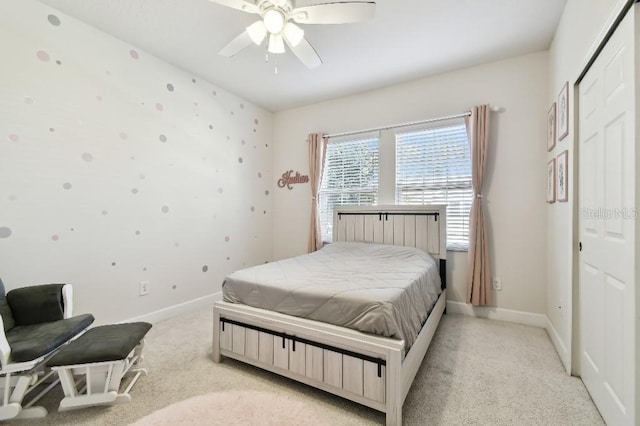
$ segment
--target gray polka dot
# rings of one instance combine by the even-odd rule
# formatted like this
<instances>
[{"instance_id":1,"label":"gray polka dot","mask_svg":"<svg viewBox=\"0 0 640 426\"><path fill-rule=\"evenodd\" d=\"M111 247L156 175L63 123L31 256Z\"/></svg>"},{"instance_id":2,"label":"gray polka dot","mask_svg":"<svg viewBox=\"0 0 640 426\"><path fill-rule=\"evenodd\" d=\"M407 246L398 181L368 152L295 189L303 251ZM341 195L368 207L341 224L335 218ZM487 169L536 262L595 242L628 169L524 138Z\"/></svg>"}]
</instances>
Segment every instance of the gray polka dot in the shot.
<instances>
[{"instance_id":1,"label":"gray polka dot","mask_svg":"<svg viewBox=\"0 0 640 426\"><path fill-rule=\"evenodd\" d=\"M209 271L208 270L208 266L206 265L205 265L202 267L202 271L205 272Z\"/></svg>"},{"instance_id":2,"label":"gray polka dot","mask_svg":"<svg viewBox=\"0 0 640 426\"><path fill-rule=\"evenodd\" d=\"M17 200L17 196L15 195L9 195L8 199L11 201L15 201Z\"/></svg>"},{"instance_id":3,"label":"gray polka dot","mask_svg":"<svg viewBox=\"0 0 640 426\"><path fill-rule=\"evenodd\" d=\"M169 207L165 205L166 206L162 206L161 211L164 213L168 213L169 211Z\"/></svg>"},{"instance_id":4,"label":"gray polka dot","mask_svg":"<svg viewBox=\"0 0 640 426\"><path fill-rule=\"evenodd\" d=\"M175 290L177 287L176 285L173 285L172 288L173 289Z\"/></svg>"},{"instance_id":5,"label":"gray polka dot","mask_svg":"<svg viewBox=\"0 0 640 426\"><path fill-rule=\"evenodd\" d=\"M56 130L53 128L49 128L50 133L51 132L54 132Z\"/></svg>"},{"instance_id":6,"label":"gray polka dot","mask_svg":"<svg viewBox=\"0 0 640 426\"><path fill-rule=\"evenodd\" d=\"M243 162L243 158L241 157L239 157L238 162L242 164Z\"/></svg>"},{"instance_id":7,"label":"gray polka dot","mask_svg":"<svg viewBox=\"0 0 640 426\"><path fill-rule=\"evenodd\" d=\"M196 79L194 79L196 78L192 79L192 83L196 84L194 83L196 83Z\"/></svg>"},{"instance_id":8,"label":"gray polka dot","mask_svg":"<svg viewBox=\"0 0 640 426\"><path fill-rule=\"evenodd\" d=\"M116 266L116 262L112 262L111 266L112 264L112 266Z\"/></svg>"},{"instance_id":9,"label":"gray polka dot","mask_svg":"<svg viewBox=\"0 0 640 426\"><path fill-rule=\"evenodd\" d=\"M266 190L265 192L265 196L266 194L268 196L269 194L269 190Z\"/></svg>"},{"instance_id":10,"label":"gray polka dot","mask_svg":"<svg viewBox=\"0 0 640 426\"><path fill-rule=\"evenodd\" d=\"M164 143L167 141L167 137L163 134L162 134L159 136L159 140Z\"/></svg>"},{"instance_id":11,"label":"gray polka dot","mask_svg":"<svg viewBox=\"0 0 640 426\"><path fill-rule=\"evenodd\" d=\"M212 125L211 125L209 125L209 129L211 129L212 131L213 127Z\"/></svg>"},{"instance_id":12,"label":"gray polka dot","mask_svg":"<svg viewBox=\"0 0 640 426\"><path fill-rule=\"evenodd\" d=\"M62 62L60 60L56 60L56 64L58 65L62 65Z\"/></svg>"},{"instance_id":13,"label":"gray polka dot","mask_svg":"<svg viewBox=\"0 0 640 426\"><path fill-rule=\"evenodd\" d=\"M68 182L67 182L63 184L63 188L67 190L70 190L72 188L72 184Z\"/></svg>"},{"instance_id":14,"label":"gray polka dot","mask_svg":"<svg viewBox=\"0 0 640 426\"><path fill-rule=\"evenodd\" d=\"M83 153L82 156L82 160L84 160L86 162L92 162L93 160L93 155L90 153Z\"/></svg>"},{"instance_id":15,"label":"gray polka dot","mask_svg":"<svg viewBox=\"0 0 640 426\"><path fill-rule=\"evenodd\" d=\"M140 235L142 233L138 230L136 230L135 233L136 235Z\"/></svg>"},{"instance_id":16,"label":"gray polka dot","mask_svg":"<svg viewBox=\"0 0 640 426\"><path fill-rule=\"evenodd\" d=\"M53 15L48 15L48 20L52 26L59 26L61 25L61 21L60 20L57 16Z\"/></svg>"},{"instance_id":17,"label":"gray polka dot","mask_svg":"<svg viewBox=\"0 0 640 426\"><path fill-rule=\"evenodd\" d=\"M0 227L0 238L8 238L11 236L12 232L12 231L10 228L6 227Z\"/></svg>"},{"instance_id":18,"label":"gray polka dot","mask_svg":"<svg viewBox=\"0 0 640 426\"><path fill-rule=\"evenodd\" d=\"M218 193L221 194L224 192L223 188L218 188Z\"/></svg>"},{"instance_id":19,"label":"gray polka dot","mask_svg":"<svg viewBox=\"0 0 640 426\"><path fill-rule=\"evenodd\" d=\"M104 210L100 213L103 215L107 215L108 213L108 211L106 210Z\"/></svg>"},{"instance_id":20,"label":"gray polka dot","mask_svg":"<svg viewBox=\"0 0 640 426\"><path fill-rule=\"evenodd\" d=\"M168 85L167 83L167 87L168 91L172 91L170 92L174 91L174 87L173 85L169 83Z\"/></svg>"},{"instance_id":21,"label":"gray polka dot","mask_svg":"<svg viewBox=\"0 0 640 426\"><path fill-rule=\"evenodd\" d=\"M136 188L132 188L131 192L134 194L138 194L139 192L140 191Z\"/></svg>"}]
</instances>

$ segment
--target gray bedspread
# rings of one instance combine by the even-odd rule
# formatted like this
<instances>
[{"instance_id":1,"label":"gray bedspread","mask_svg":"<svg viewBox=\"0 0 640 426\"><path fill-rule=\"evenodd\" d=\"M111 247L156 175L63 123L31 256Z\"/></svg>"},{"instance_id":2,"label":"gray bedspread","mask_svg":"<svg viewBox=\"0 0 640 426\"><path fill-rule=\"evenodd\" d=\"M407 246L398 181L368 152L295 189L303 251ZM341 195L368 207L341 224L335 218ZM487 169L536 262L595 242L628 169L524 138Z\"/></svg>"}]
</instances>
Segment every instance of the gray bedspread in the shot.
<instances>
[{"instance_id":1,"label":"gray bedspread","mask_svg":"<svg viewBox=\"0 0 640 426\"><path fill-rule=\"evenodd\" d=\"M365 243L333 243L314 253L265 264L234 272L227 276L222 286L224 300L350 328L365 332L404 340L407 348L411 346L441 292L440 278L435 260L428 253L415 248Z\"/></svg>"}]
</instances>

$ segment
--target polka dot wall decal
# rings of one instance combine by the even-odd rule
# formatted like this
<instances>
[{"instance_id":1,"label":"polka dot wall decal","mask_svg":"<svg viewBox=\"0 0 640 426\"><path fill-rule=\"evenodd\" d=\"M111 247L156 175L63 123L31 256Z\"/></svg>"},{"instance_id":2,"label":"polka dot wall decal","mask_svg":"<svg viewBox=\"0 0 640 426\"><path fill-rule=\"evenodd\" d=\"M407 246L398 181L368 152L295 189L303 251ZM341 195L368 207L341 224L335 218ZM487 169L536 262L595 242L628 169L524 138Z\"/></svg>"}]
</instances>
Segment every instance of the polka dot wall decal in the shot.
<instances>
[{"instance_id":1,"label":"polka dot wall decal","mask_svg":"<svg viewBox=\"0 0 640 426\"><path fill-rule=\"evenodd\" d=\"M253 212L255 211L255 207L253 206L251 206L250 211Z\"/></svg>"},{"instance_id":2,"label":"polka dot wall decal","mask_svg":"<svg viewBox=\"0 0 640 426\"><path fill-rule=\"evenodd\" d=\"M17 200L17 196L15 195L9 195L8 199L11 201L15 201Z\"/></svg>"},{"instance_id":3,"label":"polka dot wall decal","mask_svg":"<svg viewBox=\"0 0 640 426\"><path fill-rule=\"evenodd\" d=\"M63 188L66 190L70 190L72 188L72 184L68 182L66 182L63 184Z\"/></svg>"},{"instance_id":4,"label":"polka dot wall decal","mask_svg":"<svg viewBox=\"0 0 640 426\"><path fill-rule=\"evenodd\" d=\"M172 84L168 83L166 86L169 92L170 90L171 92L174 91L174 86Z\"/></svg>"},{"instance_id":5,"label":"polka dot wall decal","mask_svg":"<svg viewBox=\"0 0 640 426\"><path fill-rule=\"evenodd\" d=\"M254 127L253 132L256 133L256 129Z\"/></svg>"},{"instance_id":6,"label":"polka dot wall decal","mask_svg":"<svg viewBox=\"0 0 640 426\"><path fill-rule=\"evenodd\" d=\"M213 90L212 92L213 96L217 96L217 94L216 90Z\"/></svg>"},{"instance_id":7,"label":"polka dot wall decal","mask_svg":"<svg viewBox=\"0 0 640 426\"><path fill-rule=\"evenodd\" d=\"M198 102L195 102L193 103L195 107L198 107L199 106Z\"/></svg>"},{"instance_id":8,"label":"polka dot wall decal","mask_svg":"<svg viewBox=\"0 0 640 426\"><path fill-rule=\"evenodd\" d=\"M51 239L54 241L58 241L59 239L59 235L55 234L51 236Z\"/></svg>"},{"instance_id":9,"label":"polka dot wall decal","mask_svg":"<svg viewBox=\"0 0 640 426\"><path fill-rule=\"evenodd\" d=\"M15 134L9 134L8 137L10 141L15 142L19 142L20 140L20 139L19 135Z\"/></svg>"},{"instance_id":10,"label":"polka dot wall decal","mask_svg":"<svg viewBox=\"0 0 640 426\"><path fill-rule=\"evenodd\" d=\"M202 267L202 271L205 272L209 271L208 270L208 266L206 265L205 265Z\"/></svg>"},{"instance_id":11,"label":"polka dot wall decal","mask_svg":"<svg viewBox=\"0 0 640 426\"><path fill-rule=\"evenodd\" d=\"M254 122L256 125L260 123L259 122L258 118L256 118L255 117Z\"/></svg>"},{"instance_id":12,"label":"polka dot wall decal","mask_svg":"<svg viewBox=\"0 0 640 426\"><path fill-rule=\"evenodd\" d=\"M230 111L230 115L234 115L234 111Z\"/></svg>"},{"instance_id":13,"label":"polka dot wall decal","mask_svg":"<svg viewBox=\"0 0 640 426\"><path fill-rule=\"evenodd\" d=\"M50 24L54 26L59 26L61 25L61 21L60 20L57 16L50 14L47 18Z\"/></svg>"},{"instance_id":14,"label":"polka dot wall decal","mask_svg":"<svg viewBox=\"0 0 640 426\"><path fill-rule=\"evenodd\" d=\"M129 53L131 57L132 58L137 60L139 57L139 55L137 51L132 49Z\"/></svg>"},{"instance_id":15,"label":"polka dot wall decal","mask_svg":"<svg viewBox=\"0 0 640 426\"><path fill-rule=\"evenodd\" d=\"M175 289L178 287L176 285L172 285L172 289L176 290Z\"/></svg>"},{"instance_id":16,"label":"polka dot wall decal","mask_svg":"<svg viewBox=\"0 0 640 426\"><path fill-rule=\"evenodd\" d=\"M139 235L142 233L138 230L136 230L135 233L135 235Z\"/></svg>"},{"instance_id":17,"label":"polka dot wall decal","mask_svg":"<svg viewBox=\"0 0 640 426\"><path fill-rule=\"evenodd\" d=\"M244 158L240 157L239 156L238 161L241 165L243 163L243 159Z\"/></svg>"},{"instance_id":18,"label":"polka dot wall decal","mask_svg":"<svg viewBox=\"0 0 640 426\"><path fill-rule=\"evenodd\" d=\"M166 206L162 206L161 211L164 213L168 213L169 211L169 207L165 205Z\"/></svg>"},{"instance_id":19,"label":"polka dot wall decal","mask_svg":"<svg viewBox=\"0 0 640 426\"><path fill-rule=\"evenodd\" d=\"M262 178L262 173L260 172L258 172L258 178Z\"/></svg>"},{"instance_id":20,"label":"polka dot wall decal","mask_svg":"<svg viewBox=\"0 0 640 426\"><path fill-rule=\"evenodd\" d=\"M147 267L143 267L143 271L147 271Z\"/></svg>"},{"instance_id":21,"label":"polka dot wall decal","mask_svg":"<svg viewBox=\"0 0 640 426\"><path fill-rule=\"evenodd\" d=\"M49 130L50 132L54 132L55 130L55 129L50 127Z\"/></svg>"},{"instance_id":22,"label":"polka dot wall decal","mask_svg":"<svg viewBox=\"0 0 640 426\"><path fill-rule=\"evenodd\" d=\"M108 211L107 210L103 210L101 213L101 214L106 216L108 213Z\"/></svg>"},{"instance_id":23,"label":"polka dot wall decal","mask_svg":"<svg viewBox=\"0 0 640 426\"><path fill-rule=\"evenodd\" d=\"M159 137L159 140L164 143L168 142L167 141L167 137L163 134L162 133Z\"/></svg>"},{"instance_id":24,"label":"polka dot wall decal","mask_svg":"<svg viewBox=\"0 0 640 426\"><path fill-rule=\"evenodd\" d=\"M93 160L93 155L90 153L83 153L82 156L82 160L86 162L92 162Z\"/></svg>"},{"instance_id":25,"label":"polka dot wall decal","mask_svg":"<svg viewBox=\"0 0 640 426\"><path fill-rule=\"evenodd\" d=\"M241 140L241 144L244 145L246 144L246 142L243 138L243 140Z\"/></svg>"},{"instance_id":26,"label":"polka dot wall decal","mask_svg":"<svg viewBox=\"0 0 640 426\"><path fill-rule=\"evenodd\" d=\"M119 136L122 140L126 140L128 137L127 133L123 132L121 132L120 131Z\"/></svg>"},{"instance_id":27,"label":"polka dot wall decal","mask_svg":"<svg viewBox=\"0 0 640 426\"><path fill-rule=\"evenodd\" d=\"M34 100L32 98L28 97L27 96L24 100L25 103L29 105L33 104L34 102Z\"/></svg>"},{"instance_id":28,"label":"polka dot wall decal","mask_svg":"<svg viewBox=\"0 0 640 426\"><path fill-rule=\"evenodd\" d=\"M240 105L241 110L242 109L244 109L244 105L242 102Z\"/></svg>"},{"instance_id":29,"label":"polka dot wall decal","mask_svg":"<svg viewBox=\"0 0 640 426\"><path fill-rule=\"evenodd\" d=\"M97 94L96 99L97 101L101 101L103 100L102 96L98 95Z\"/></svg>"},{"instance_id":30,"label":"polka dot wall decal","mask_svg":"<svg viewBox=\"0 0 640 426\"><path fill-rule=\"evenodd\" d=\"M58 65L62 65L62 62L60 60L56 60L56 64Z\"/></svg>"},{"instance_id":31,"label":"polka dot wall decal","mask_svg":"<svg viewBox=\"0 0 640 426\"><path fill-rule=\"evenodd\" d=\"M139 177L139 179L143 180L147 177L143 174L140 174Z\"/></svg>"},{"instance_id":32,"label":"polka dot wall decal","mask_svg":"<svg viewBox=\"0 0 640 426\"><path fill-rule=\"evenodd\" d=\"M140 191L136 188L132 188L131 192L134 194L138 194L139 192Z\"/></svg>"},{"instance_id":33,"label":"polka dot wall decal","mask_svg":"<svg viewBox=\"0 0 640 426\"><path fill-rule=\"evenodd\" d=\"M160 103L156 103L155 106L156 110L159 111L163 111L163 107L164 108L162 104Z\"/></svg>"},{"instance_id":34,"label":"polka dot wall decal","mask_svg":"<svg viewBox=\"0 0 640 426\"><path fill-rule=\"evenodd\" d=\"M212 125L211 125L209 125L209 129L211 129L212 131L213 127Z\"/></svg>"},{"instance_id":35,"label":"polka dot wall decal","mask_svg":"<svg viewBox=\"0 0 640 426\"><path fill-rule=\"evenodd\" d=\"M230 241L230 237L229 236L225 236L225 242L229 242Z\"/></svg>"},{"instance_id":36,"label":"polka dot wall decal","mask_svg":"<svg viewBox=\"0 0 640 426\"><path fill-rule=\"evenodd\" d=\"M223 188L219 187L221 188L218 188L218 193L221 194L224 192Z\"/></svg>"},{"instance_id":37,"label":"polka dot wall decal","mask_svg":"<svg viewBox=\"0 0 640 426\"><path fill-rule=\"evenodd\" d=\"M116 262L112 262L111 265L112 266L116 266Z\"/></svg>"},{"instance_id":38,"label":"polka dot wall decal","mask_svg":"<svg viewBox=\"0 0 640 426\"><path fill-rule=\"evenodd\" d=\"M50 60L50 56L49 55L46 51L41 50L37 52L36 55L40 61L47 62Z\"/></svg>"},{"instance_id":39,"label":"polka dot wall decal","mask_svg":"<svg viewBox=\"0 0 640 426\"><path fill-rule=\"evenodd\" d=\"M12 232L12 230L8 227L0 227L0 238L8 238L11 236Z\"/></svg>"},{"instance_id":40,"label":"polka dot wall decal","mask_svg":"<svg viewBox=\"0 0 640 426\"><path fill-rule=\"evenodd\" d=\"M194 83L196 83L196 79L194 77L192 80L192 83L196 84Z\"/></svg>"},{"instance_id":41,"label":"polka dot wall decal","mask_svg":"<svg viewBox=\"0 0 640 426\"><path fill-rule=\"evenodd\" d=\"M266 194L268 196L269 194L269 190L266 190L265 192L265 196Z\"/></svg>"}]
</instances>

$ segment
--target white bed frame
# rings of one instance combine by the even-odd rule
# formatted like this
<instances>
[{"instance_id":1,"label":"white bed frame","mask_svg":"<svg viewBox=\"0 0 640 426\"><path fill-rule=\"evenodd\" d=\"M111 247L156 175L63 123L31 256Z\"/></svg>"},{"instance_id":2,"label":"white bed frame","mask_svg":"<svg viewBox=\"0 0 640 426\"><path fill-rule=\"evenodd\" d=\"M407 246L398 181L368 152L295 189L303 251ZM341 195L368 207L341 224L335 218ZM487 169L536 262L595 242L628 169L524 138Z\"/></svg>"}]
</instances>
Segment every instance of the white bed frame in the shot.
<instances>
[{"instance_id":1,"label":"white bed frame","mask_svg":"<svg viewBox=\"0 0 640 426\"><path fill-rule=\"evenodd\" d=\"M443 291L411 349L406 353L403 341L367 334L346 328L238 304L216 302L213 309L213 360L220 363L224 355L318 388L386 413L386 424L400 426L402 422L402 406L435 332L446 305L445 275L446 261L446 207L442 205L425 206L377 206L337 208L334 214L334 241L363 241L417 247L428 252L439 261L440 273L443 283Z\"/></svg>"}]
</instances>

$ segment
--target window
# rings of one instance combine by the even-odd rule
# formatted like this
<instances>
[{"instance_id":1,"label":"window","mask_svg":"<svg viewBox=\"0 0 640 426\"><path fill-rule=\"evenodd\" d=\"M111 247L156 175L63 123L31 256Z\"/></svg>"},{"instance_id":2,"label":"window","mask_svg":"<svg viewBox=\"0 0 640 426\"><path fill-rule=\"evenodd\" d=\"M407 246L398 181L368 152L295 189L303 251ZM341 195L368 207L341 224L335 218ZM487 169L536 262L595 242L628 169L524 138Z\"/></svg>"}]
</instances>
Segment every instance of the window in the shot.
<instances>
[{"instance_id":1,"label":"window","mask_svg":"<svg viewBox=\"0 0 640 426\"><path fill-rule=\"evenodd\" d=\"M352 205L371 205L377 203L379 166L378 153L378 138L362 138L355 140L330 142L327 146L326 160L319 197L320 218L323 241L332 242L333 220L333 211L335 206Z\"/></svg>"},{"instance_id":2,"label":"window","mask_svg":"<svg viewBox=\"0 0 640 426\"><path fill-rule=\"evenodd\" d=\"M471 165L469 145L466 130L466 125L462 123L404 133L396 135L396 204L447 204L447 249L468 250L469 216L473 194L471 178Z\"/></svg>"}]
</instances>

